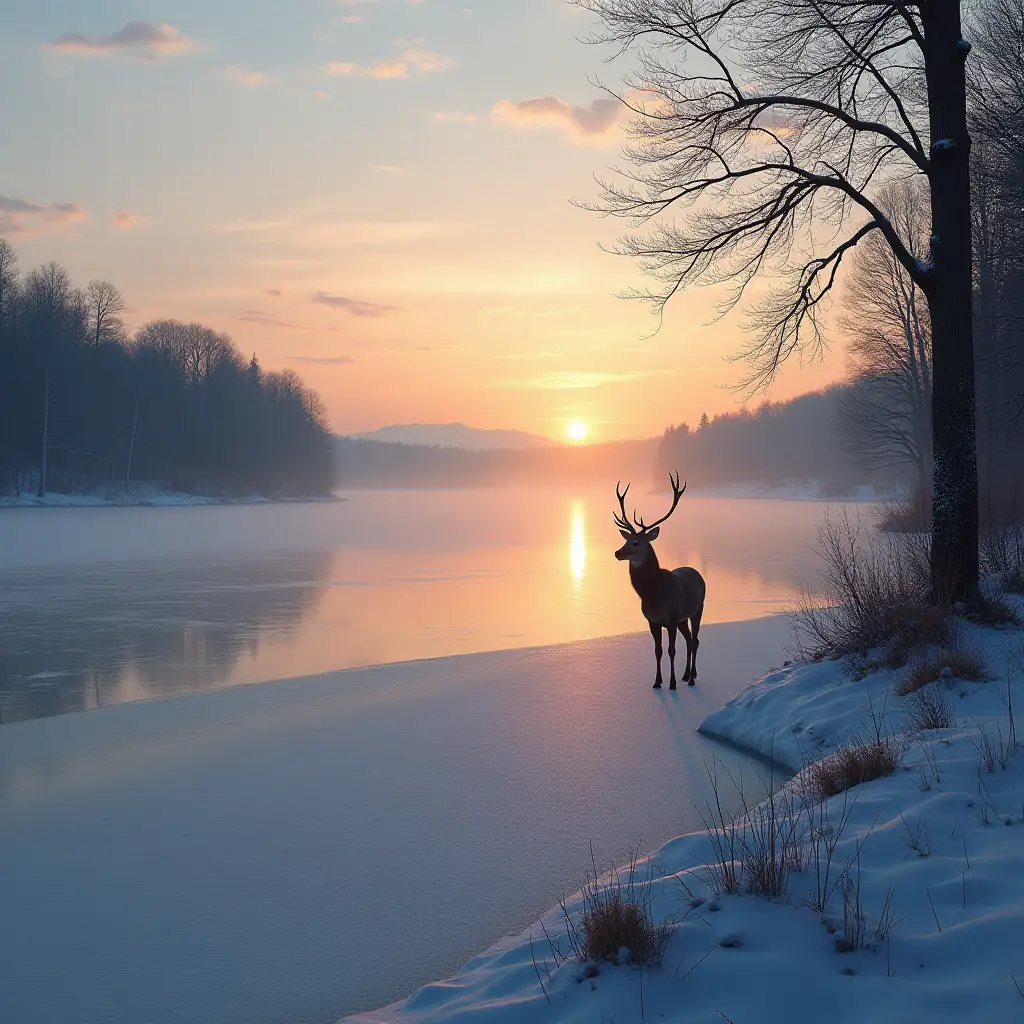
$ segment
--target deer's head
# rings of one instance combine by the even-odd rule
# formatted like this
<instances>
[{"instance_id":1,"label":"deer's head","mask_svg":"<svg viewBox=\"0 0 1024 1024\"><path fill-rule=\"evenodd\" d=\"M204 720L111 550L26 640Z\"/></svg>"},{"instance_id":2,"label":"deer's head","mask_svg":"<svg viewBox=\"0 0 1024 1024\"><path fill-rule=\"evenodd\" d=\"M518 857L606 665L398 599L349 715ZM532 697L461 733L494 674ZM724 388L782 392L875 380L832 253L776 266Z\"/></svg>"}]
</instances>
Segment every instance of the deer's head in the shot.
<instances>
[{"instance_id":1,"label":"deer's head","mask_svg":"<svg viewBox=\"0 0 1024 1024\"><path fill-rule=\"evenodd\" d=\"M625 501L630 485L620 492L619 485L615 486L621 512L612 515L625 542L615 553L617 560L628 560L633 567L638 567L650 556L652 542L657 539L660 533L660 524L664 523L674 512L685 490L686 484L679 486L679 474L669 476L673 494L672 505L667 513L653 523L646 525L641 517L637 517L634 509L632 521L626 512Z\"/></svg>"}]
</instances>

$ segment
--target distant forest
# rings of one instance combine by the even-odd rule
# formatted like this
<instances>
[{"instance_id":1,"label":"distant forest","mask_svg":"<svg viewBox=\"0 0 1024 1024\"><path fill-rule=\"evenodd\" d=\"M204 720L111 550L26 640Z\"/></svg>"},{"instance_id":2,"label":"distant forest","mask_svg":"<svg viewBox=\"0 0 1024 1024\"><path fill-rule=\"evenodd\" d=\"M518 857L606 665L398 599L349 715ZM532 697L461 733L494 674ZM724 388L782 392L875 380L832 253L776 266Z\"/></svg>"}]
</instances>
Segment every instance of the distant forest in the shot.
<instances>
[{"instance_id":1,"label":"distant forest","mask_svg":"<svg viewBox=\"0 0 1024 1024\"><path fill-rule=\"evenodd\" d=\"M744 483L779 485L794 481L817 481L825 492L847 493L858 485L870 483L886 486L899 479L896 469L867 469L851 457L840 431L840 406L850 388L839 386L784 402L702 419L693 429L687 424L668 428L661 439L580 446L480 451L379 442L342 437L336 440L338 486L347 487L498 486L523 483L603 483L632 480L642 487L662 483L665 473L678 469L694 488Z\"/></svg>"},{"instance_id":2,"label":"distant forest","mask_svg":"<svg viewBox=\"0 0 1024 1024\"><path fill-rule=\"evenodd\" d=\"M893 468L868 469L850 455L848 442L842 432L840 413L852 389L841 385L802 395L787 402L765 403L754 410L743 409L709 419L705 413L694 427L686 423L668 428L658 448L658 475L677 470L695 486L714 486L742 482L777 484L800 480L817 480L825 493L843 493L860 484L888 485L901 478Z\"/></svg>"},{"instance_id":3,"label":"distant forest","mask_svg":"<svg viewBox=\"0 0 1024 1024\"><path fill-rule=\"evenodd\" d=\"M518 450L502 449L475 451L452 447L416 445L340 437L336 439L336 479L339 487L484 487L542 483L581 484L613 481L617 478L651 480L657 452L657 439L577 446L565 445Z\"/></svg>"},{"instance_id":4,"label":"distant forest","mask_svg":"<svg viewBox=\"0 0 1024 1024\"><path fill-rule=\"evenodd\" d=\"M0 238L0 492L70 491L102 485L130 490L138 482L199 494L311 495L328 493L333 485L333 456L326 416L319 398L292 372L265 372L255 357L247 360L227 336L199 323L162 320L147 323L130 338L121 318L126 304L115 285L93 280L84 290L74 287L66 269L54 262L20 275L15 250Z\"/></svg>"}]
</instances>

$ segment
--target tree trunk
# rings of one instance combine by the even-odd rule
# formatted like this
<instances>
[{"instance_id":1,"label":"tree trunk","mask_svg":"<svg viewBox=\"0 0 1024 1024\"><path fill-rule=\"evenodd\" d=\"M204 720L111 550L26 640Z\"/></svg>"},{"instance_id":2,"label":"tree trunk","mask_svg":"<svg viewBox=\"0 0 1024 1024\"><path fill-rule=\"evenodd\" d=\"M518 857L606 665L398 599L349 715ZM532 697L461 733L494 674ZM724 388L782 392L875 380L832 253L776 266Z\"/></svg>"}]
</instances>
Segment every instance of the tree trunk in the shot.
<instances>
[{"instance_id":1,"label":"tree trunk","mask_svg":"<svg viewBox=\"0 0 1024 1024\"><path fill-rule=\"evenodd\" d=\"M127 469L125 485L125 494L128 495L131 481L132 467L134 448L136 436L137 425L139 406L139 400L137 399L135 405L131 438L127 464Z\"/></svg>"},{"instance_id":2,"label":"tree trunk","mask_svg":"<svg viewBox=\"0 0 1024 1024\"><path fill-rule=\"evenodd\" d=\"M960 0L931 0L920 7L925 36L925 54L931 128L932 267L927 295L932 317L932 432L933 436L932 557L932 584L935 597L976 604L979 595L978 508L972 296L972 254L970 168L970 138L967 127L965 69L968 47L961 41Z\"/></svg>"},{"instance_id":3,"label":"tree trunk","mask_svg":"<svg viewBox=\"0 0 1024 1024\"><path fill-rule=\"evenodd\" d=\"M41 465L39 485L37 495L40 499L45 497L46 491L48 443L48 434L50 399L50 368L47 364L44 389L44 419L42 440Z\"/></svg>"}]
</instances>

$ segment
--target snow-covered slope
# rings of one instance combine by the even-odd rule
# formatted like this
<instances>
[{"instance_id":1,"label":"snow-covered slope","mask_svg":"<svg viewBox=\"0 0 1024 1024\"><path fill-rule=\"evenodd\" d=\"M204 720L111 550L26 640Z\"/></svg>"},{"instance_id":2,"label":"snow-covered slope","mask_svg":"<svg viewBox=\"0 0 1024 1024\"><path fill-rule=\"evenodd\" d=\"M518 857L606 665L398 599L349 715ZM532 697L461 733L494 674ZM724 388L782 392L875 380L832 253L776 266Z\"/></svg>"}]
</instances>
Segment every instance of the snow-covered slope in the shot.
<instances>
[{"instance_id":1,"label":"snow-covered slope","mask_svg":"<svg viewBox=\"0 0 1024 1024\"><path fill-rule=\"evenodd\" d=\"M803 841L802 869L791 874L785 897L775 900L716 893L707 867L716 857L707 833L686 835L665 845L639 868L652 874L653 912L672 929L663 965L657 969L601 965L595 973L563 959L566 929L561 910L468 963L453 979L427 986L401 1003L365 1016L364 1022L472 1022L476 1024L637 1021L751 1024L961 1022L996 1024L1024 1019L1024 751L1010 750L1007 696L1024 709L1021 632L971 629L968 638L980 645L995 678L986 683L942 682L955 711L956 727L906 739L902 765L892 774L819 804ZM904 724L901 698L885 698L893 679L886 671L855 682L836 664L790 666L764 677L706 719L701 729L779 758L794 767L858 735L874 718L898 734ZM829 879L837 882L824 915L812 910L830 835L835 840ZM860 898L863 940L855 952L840 952L836 941L844 935L844 889L847 920L854 921L853 900ZM982 754L987 742L999 750L990 771ZM567 906L575 920L582 909L579 896Z\"/></svg>"}]
</instances>

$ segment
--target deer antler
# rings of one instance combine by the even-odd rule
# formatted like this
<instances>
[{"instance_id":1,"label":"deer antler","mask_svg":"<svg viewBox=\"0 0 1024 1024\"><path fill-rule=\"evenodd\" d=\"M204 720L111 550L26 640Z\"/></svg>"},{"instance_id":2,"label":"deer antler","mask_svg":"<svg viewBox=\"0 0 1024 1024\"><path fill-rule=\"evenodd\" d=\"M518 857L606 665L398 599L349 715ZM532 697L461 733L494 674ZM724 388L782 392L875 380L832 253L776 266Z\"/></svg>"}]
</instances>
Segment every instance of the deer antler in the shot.
<instances>
[{"instance_id":1,"label":"deer antler","mask_svg":"<svg viewBox=\"0 0 1024 1024\"><path fill-rule=\"evenodd\" d=\"M620 492L620 482L616 483L616 493L619 503L621 511L621 515L613 513L613 518L617 526L622 530L626 530L635 535L638 531L630 521L625 506L625 499L631 484L627 483L625 490Z\"/></svg>"},{"instance_id":2,"label":"deer antler","mask_svg":"<svg viewBox=\"0 0 1024 1024\"><path fill-rule=\"evenodd\" d=\"M659 519L650 524L643 524L642 519L638 523L642 530L649 530L665 522L674 512L686 488L685 481L680 489L679 483L679 475L677 471L674 475L670 473L669 478L673 493L673 499L672 504L668 512Z\"/></svg>"}]
</instances>

